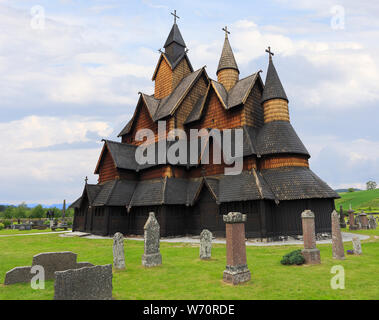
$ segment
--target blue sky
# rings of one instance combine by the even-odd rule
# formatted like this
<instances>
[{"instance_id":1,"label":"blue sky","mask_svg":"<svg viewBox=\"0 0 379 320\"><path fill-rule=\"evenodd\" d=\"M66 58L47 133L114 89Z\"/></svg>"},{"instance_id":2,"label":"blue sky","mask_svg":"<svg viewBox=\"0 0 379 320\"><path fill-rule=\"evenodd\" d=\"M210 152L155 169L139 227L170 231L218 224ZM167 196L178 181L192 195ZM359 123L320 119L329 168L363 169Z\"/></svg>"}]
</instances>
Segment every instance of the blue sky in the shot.
<instances>
[{"instance_id":1,"label":"blue sky","mask_svg":"<svg viewBox=\"0 0 379 320\"><path fill-rule=\"evenodd\" d=\"M231 32L230 41L243 77L262 69L264 79L268 60L264 50L269 44L275 53L274 61L289 99L291 122L311 154L311 169L334 188L355 186L363 189L367 180L379 180L379 65L377 57L379 53L379 4L372 1L292 1L282 0L258 1L165 1L153 0L131 1L72 0L40 1L0 0L0 130L2 155L0 159L0 203L40 202L46 204L61 202L65 197L69 202L80 196L85 176L89 176L89 182L96 183L97 178L93 173L101 148L101 138L117 140L117 134L131 117L138 99L138 92L153 93L151 77L159 56L158 49L162 47L172 26L173 18L170 14L175 8L180 17L179 26L189 50L189 56L195 69L206 65L209 76L214 78L224 38L221 28L227 24ZM45 14L45 24L43 30L32 28L31 9L41 6ZM341 14L344 10L344 29L332 27L337 13Z\"/></svg>"}]
</instances>

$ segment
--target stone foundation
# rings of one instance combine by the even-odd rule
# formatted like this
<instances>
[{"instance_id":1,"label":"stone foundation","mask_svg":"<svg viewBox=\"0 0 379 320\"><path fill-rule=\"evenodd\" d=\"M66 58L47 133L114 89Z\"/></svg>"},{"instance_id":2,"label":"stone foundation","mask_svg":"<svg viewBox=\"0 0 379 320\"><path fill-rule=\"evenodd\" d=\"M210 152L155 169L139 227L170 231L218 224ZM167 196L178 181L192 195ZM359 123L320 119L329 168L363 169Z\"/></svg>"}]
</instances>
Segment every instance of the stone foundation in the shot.
<instances>
[{"instance_id":1,"label":"stone foundation","mask_svg":"<svg viewBox=\"0 0 379 320\"><path fill-rule=\"evenodd\" d=\"M225 270L223 274L223 281L227 283L229 283L235 285L242 283L247 282L251 280L251 274L249 270L247 265L245 264L246 265L232 266L227 265Z\"/></svg>"}]
</instances>

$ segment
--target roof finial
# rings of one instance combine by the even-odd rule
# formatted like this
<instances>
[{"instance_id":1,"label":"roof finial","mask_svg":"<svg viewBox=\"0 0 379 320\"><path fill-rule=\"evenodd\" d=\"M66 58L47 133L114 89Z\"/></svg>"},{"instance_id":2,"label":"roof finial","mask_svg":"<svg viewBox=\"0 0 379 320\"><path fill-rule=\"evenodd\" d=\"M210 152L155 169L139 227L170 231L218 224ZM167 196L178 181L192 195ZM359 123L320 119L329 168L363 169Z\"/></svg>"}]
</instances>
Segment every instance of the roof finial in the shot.
<instances>
[{"instance_id":1,"label":"roof finial","mask_svg":"<svg viewBox=\"0 0 379 320\"><path fill-rule=\"evenodd\" d=\"M177 18L180 19L180 18L181 17L177 16L176 11L176 10L173 11L175 12L170 14L174 16L174 24L176 24L176 22Z\"/></svg>"},{"instance_id":2,"label":"roof finial","mask_svg":"<svg viewBox=\"0 0 379 320\"><path fill-rule=\"evenodd\" d=\"M268 49L264 50L268 53L269 53L269 60L271 61L272 60L272 56L275 54L271 51L271 47L269 46L268 45Z\"/></svg>"},{"instance_id":3,"label":"roof finial","mask_svg":"<svg viewBox=\"0 0 379 320\"><path fill-rule=\"evenodd\" d=\"M228 34L230 34L229 30L228 32L228 27L226 26L223 28L222 29L225 33L225 38L228 38Z\"/></svg>"},{"instance_id":4,"label":"roof finial","mask_svg":"<svg viewBox=\"0 0 379 320\"><path fill-rule=\"evenodd\" d=\"M86 175L85 180L85 184L89 183L88 182L88 177Z\"/></svg>"}]
</instances>

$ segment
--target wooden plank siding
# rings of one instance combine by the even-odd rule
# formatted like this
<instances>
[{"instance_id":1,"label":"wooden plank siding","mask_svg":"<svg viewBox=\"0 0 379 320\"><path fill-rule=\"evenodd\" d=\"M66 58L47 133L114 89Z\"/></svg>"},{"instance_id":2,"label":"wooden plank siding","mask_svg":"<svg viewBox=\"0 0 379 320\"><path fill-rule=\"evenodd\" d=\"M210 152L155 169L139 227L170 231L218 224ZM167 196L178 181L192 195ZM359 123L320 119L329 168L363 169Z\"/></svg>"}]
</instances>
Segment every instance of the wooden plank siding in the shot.
<instances>
[{"instance_id":1,"label":"wooden plank siding","mask_svg":"<svg viewBox=\"0 0 379 320\"><path fill-rule=\"evenodd\" d=\"M297 156L282 156L278 156L261 159L259 162L259 168L260 170L277 168L287 166L292 166L309 167L309 165L307 157Z\"/></svg>"},{"instance_id":2,"label":"wooden plank siding","mask_svg":"<svg viewBox=\"0 0 379 320\"><path fill-rule=\"evenodd\" d=\"M172 85L173 81L173 73L170 66L164 58L162 58L156 75L155 82L155 91L154 95L156 99L161 99L167 96L171 93L173 89Z\"/></svg>"},{"instance_id":3,"label":"wooden plank siding","mask_svg":"<svg viewBox=\"0 0 379 320\"><path fill-rule=\"evenodd\" d=\"M195 129L207 128L228 129L240 127L242 126L242 112L243 108L237 107L230 110L226 110L222 105L217 95L212 87L211 88L207 100L204 107L204 113L201 119L194 124L188 126L188 128L197 128Z\"/></svg>"},{"instance_id":4,"label":"wooden plank siding","mask_svg":"<svg viewBox=\"0 0 379 320\"><path fill-rule=\"evenodd\" d=\"M113 159L110 153L106 148L103 155L100 165L98 183L102 184L104 182L116 179L117 176L118 178L118 172Z\"/></svg>"}]
</instances>

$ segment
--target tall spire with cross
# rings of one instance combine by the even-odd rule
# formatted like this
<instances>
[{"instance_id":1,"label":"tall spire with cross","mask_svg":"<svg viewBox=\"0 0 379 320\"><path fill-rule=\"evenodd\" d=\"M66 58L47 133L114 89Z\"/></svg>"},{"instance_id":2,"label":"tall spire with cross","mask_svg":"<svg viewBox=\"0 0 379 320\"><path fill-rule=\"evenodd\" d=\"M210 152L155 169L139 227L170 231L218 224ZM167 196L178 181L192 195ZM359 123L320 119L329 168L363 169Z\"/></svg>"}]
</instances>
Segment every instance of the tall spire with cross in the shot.
<instances>
[{"instance_id":1,"label":"tall spire with cross","mask_svg":"<svg viewBox=\"0 0 379 320\"><path fill-rule=\"evenodd\" d=\"M186 45L180 32L179 28L177 24L177 19L181 18L177 15L176 10L174 10L174 12L170 14L174 16L174 23L171 30L169 35L164 45L165 51L166 54L171 61L174 62L181 56L185 53Z\"/></svg>"},{"instance_id":2,"label":"tall spire with cross","mask_svg":"<svg viewBox=\"0 0 379 320\"><path fill-rule=\"evenodd\" d=\"M233 87L239 78L239 71L228 37L230 33L227 26L221 29L225 32L225 37L224 44L221 56L219 62L217 72L218 81L223 84L227 91Z\"/></svg>"},{"instance_id":3,"label":"tall spire with cross","mask_svg":"<svg viewBox=\"0 0 379 320\"><path fill-rule=\"evenodd\" d=\"M275 54L271 51L271 47L270 46L264 51L268 53L269 57L269 63L266 78L264 90L262 98L262 103L268 100L275 99L282 99L287 101L288 103L288 99L277 72L273 63L272 56Z\"/></svg>"}]
</instances>

